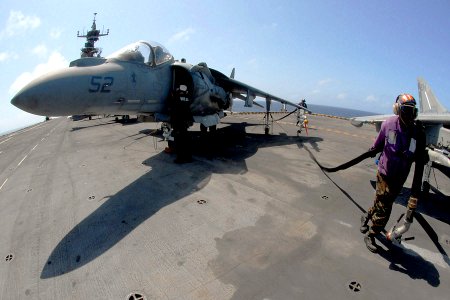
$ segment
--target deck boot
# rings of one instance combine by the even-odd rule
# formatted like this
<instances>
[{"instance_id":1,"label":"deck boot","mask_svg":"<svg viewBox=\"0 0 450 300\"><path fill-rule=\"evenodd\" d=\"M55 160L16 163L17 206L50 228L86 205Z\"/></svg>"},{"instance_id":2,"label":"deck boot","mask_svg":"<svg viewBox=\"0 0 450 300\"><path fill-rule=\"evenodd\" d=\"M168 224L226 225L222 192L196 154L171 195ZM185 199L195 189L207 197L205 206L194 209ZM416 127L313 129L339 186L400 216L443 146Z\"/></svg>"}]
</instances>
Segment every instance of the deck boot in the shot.
<instances>
[{"instance_id":1,"label":"deck boot","mask_svg":"<svg viewBox=\"0 0 450 300\"><path fill-rule=\"evenodd\" d=\"M361 215L361 223L360 232L364 234L369 230L368 222L370 218L369 217L368 213Z\"/></svg>"},{"instance_id":2,"label":"deck boot","mask_svg":"<svg viewBox=\"0 0 450 300\"><path fill-rule=\"evenodd\" d=\"M368 250L372 252L372 253L376 253L378 251L378 247L375 241L375 238L373 234L367 233L364 237L364 241Z\"/></svg>"}]
</instances>

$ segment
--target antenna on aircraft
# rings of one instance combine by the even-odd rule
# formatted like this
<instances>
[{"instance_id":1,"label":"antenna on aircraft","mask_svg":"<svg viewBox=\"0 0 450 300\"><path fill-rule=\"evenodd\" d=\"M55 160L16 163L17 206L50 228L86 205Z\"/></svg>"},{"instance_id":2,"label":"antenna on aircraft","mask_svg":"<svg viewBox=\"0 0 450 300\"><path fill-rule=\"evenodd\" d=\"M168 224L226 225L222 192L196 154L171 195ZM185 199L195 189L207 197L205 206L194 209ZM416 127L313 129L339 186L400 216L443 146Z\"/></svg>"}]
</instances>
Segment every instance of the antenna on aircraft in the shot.
<instances>
[{"instance_id":1,"label":"antenna on aircraft","mask_svg":"<svg viewBox=\"0 0 450 300\"><path fill-rule=\"evenodd\" d=\"M94 18L92 26L90 31L88 31L86 35L80 35L78 30L77 35L77 37L86 38L86 42L84 46L85 47L81 49L81 57L93 57L95 56L100 57L102 50L101 48L97 48L93 45L98 41L100 36L105 36L109 34L109 28L105 34L103 31L100 34L100 30L97 30L96 25L96 17L97 13L94 13Z\"/></svg>"}]
</instances>

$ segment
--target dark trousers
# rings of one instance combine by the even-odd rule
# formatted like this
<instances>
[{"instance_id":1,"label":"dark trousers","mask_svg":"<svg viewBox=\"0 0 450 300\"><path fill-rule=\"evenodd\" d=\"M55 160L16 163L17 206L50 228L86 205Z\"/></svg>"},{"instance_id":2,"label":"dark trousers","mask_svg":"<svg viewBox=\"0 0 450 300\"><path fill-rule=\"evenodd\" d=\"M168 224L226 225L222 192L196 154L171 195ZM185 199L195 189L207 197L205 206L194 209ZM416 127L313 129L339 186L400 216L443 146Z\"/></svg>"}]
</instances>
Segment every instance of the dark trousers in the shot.
<instances>
[{"instance_id":1,"label":"dark trousers","mask_svg":"<svg viewBox=\"0 0 450 300\"><path fill-rule=\"evenodd\" d=\"M383 230L387 223L389 219L392 209L393 204L396 198L400 192L403 186L403 182L397 182L394 180L389 180L383 175L377 172L376 194L373 206L368 209L368 214L372 222L372 226L370 228L369 234L378 234Z\"/></svg>"}]
</instances>

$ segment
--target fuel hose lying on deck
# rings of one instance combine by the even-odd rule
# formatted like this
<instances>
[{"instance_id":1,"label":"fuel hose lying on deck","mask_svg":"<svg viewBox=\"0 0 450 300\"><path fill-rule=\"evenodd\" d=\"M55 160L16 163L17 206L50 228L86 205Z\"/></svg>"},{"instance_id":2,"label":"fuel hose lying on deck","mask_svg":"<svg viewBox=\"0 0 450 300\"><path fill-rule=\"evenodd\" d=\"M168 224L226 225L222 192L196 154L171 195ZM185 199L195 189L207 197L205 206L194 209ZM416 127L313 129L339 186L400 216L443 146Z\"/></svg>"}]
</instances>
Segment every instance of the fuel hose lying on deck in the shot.
<instances>
[{"instance_id":1,"label":"fuel hose lying on deck","mask_svg":"<svg viewBox=\"0 0 450 300\"><path fill-rule=\"evenodd\" d=\"M374 157L378 151L379 150L373 149L375 150L370 150L347 162L336 167L332 168L325 167L321 165L318 161L314 159L315 161L322 170L328 172L334 172L346 169L355 165L367 158L372 157Z\"/></svg>"}]
</instances>

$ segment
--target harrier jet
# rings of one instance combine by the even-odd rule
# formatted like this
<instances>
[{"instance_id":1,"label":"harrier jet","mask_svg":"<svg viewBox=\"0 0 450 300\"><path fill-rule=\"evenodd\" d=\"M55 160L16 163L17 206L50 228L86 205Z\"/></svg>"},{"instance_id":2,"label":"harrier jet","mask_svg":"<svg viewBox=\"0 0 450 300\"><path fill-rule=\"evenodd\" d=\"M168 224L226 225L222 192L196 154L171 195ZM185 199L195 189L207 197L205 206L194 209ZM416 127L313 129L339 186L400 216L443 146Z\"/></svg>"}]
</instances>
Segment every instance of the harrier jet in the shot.
<instances>
[{"instance_id":1,"label":"harrier jet","mask_svg":"<svg viewBox=\"0 0 450 300\"><path fill-rule=\"evenodd\" d=\"M194 121L208 127L216 125L224 115L223 110L231 108L233 99L237 98L245 101L245 106L252 106L256 97L263 97L266 101L265 134L269 133L270 125L269 119L271 100L309 111L303 107L250 86L234 79L234 69L230 77L210 68L204 63L193 65L183 61L176 61L165 47L156 42L138 41L120 50L105 58L91 57L84 57L71 62L69 67L39 77L26 86L11 100L12 104L29 113L46 116L90 115L106 114L119 115L137 115L148 121L172 122L170 113L173 94L181 91L183 100L189 104L190 112Z\"/></svg>"}]
</instances>

